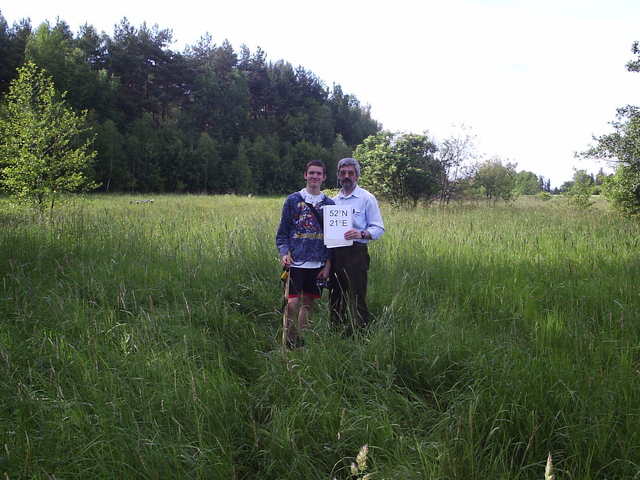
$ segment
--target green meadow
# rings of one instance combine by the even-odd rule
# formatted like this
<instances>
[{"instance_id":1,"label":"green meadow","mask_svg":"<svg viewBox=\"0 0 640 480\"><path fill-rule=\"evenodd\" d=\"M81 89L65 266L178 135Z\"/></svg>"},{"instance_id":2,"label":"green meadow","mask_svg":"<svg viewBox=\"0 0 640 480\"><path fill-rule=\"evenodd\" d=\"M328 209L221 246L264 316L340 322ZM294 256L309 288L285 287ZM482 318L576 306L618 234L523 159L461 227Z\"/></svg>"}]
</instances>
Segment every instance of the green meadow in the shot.
<instances>
[{"instance_id":1,"label":"green meadow","mask_svg":"<svg viewBox=\"0 0 640 480\"><path fill-rule=\"evenodd\" d=\"M510 205L458 205L404 210L382 205L387 234L372 245L369 302L376 322L355 338L344 338L327 324L326 295L317 307L304 349L283 353L279 347L282 294L274 238L283 199L224 196L95 196L70 201L46 223L0 199L0 475L5 479L184 478L231 479L544 479L548 453L552 455L555 479L640 479L640 224L613 214L603 204L586 211L574 211L558 198L547 202L525 197Z\"/></svg>"}]
</instances>

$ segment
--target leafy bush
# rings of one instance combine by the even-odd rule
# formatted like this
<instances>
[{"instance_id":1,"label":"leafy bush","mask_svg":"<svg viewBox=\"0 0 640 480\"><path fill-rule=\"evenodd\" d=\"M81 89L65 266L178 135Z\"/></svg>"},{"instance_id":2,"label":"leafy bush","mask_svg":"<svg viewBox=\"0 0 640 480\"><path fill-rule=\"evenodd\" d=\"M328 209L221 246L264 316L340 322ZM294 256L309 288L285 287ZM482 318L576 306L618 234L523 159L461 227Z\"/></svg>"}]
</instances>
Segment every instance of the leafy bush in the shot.
<instances>
[{"instance_id":1,"label":"leafy bush","mask_svg":"<svg viewBox=\"0 0 640 480\"><path fill-rule=\"evenodd\" d=\"M407 203L415 206L419 200L431 198L439 192L440 186L439 181L442 174L442 164L435 158L436 146L426 135L410 134L397 134L385 131L367 138L357 147L354 155L360 162L362 166L362 178L360 183L377 195L397 205Z\"/></svg>"},{"instance_id":2,"label":"leafy bush","mask_svg":"<svg viewBox=\"0 0 640 480\"><path fill-rule=\"evenodd\" d=\"M552 195L548 192L544 191L542 191L537 194L536 193L536 198L538 198L543 201L548 201L552 199Z\"/></svg>"},{"instance_id":3,"label":"leafy bush","mask_svg":"<svg viewBox=\"0 0 640 480\"><path fill-rule=\"evenodd\" d=\"M615 174L605 179L602 189L604 196L612 203L615 208L624 213L632 215L640 214L640 166L635 165L622 165L617 168Z\"/></svg>"},{"instance_id":4,"label":"leafy bush","mask_svg":"<svg viewBox=\"0 0 640 480\"><path fill-rule=\"evenodd\" d=\"M575 182L571 189L567 193L567 199L569 204L574 207L582 210L590 208L594 203L591 198L593 187L586 183L579 182Z\"/></svg>"}]
</instances>

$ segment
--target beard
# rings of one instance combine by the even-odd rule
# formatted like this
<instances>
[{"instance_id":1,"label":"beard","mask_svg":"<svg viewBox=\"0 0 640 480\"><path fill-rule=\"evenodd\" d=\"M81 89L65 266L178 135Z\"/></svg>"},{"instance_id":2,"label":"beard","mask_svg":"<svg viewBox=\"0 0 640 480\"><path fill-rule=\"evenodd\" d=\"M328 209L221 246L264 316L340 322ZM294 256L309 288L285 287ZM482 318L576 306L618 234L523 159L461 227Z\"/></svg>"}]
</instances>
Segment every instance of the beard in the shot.
<instances>
[{"instance_id":1,"label":"beard","mask_svg":"<svg viewBox=\"0 0 640 480\"><path fill-rule=\"evenodd\" d=\"M352 180L349 178L345 178L341 180L340 179L340 183L341 187L345 188L348 190L352 189L354 184L353 180Z\"/></svg>"}]
</instances>

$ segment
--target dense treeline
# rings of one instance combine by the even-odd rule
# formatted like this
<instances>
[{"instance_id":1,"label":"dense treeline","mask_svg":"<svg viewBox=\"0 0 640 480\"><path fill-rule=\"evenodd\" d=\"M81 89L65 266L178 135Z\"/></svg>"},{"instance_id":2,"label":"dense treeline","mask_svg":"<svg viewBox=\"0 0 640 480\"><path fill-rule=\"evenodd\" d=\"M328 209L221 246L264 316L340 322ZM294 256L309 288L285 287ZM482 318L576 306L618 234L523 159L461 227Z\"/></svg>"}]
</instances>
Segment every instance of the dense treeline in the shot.
<instances>
[{"instance_id":1,"label":"dense treeline","mask_svg":"<svg viewBox=\"0 0 640 480\"><path fill-rule=\"evenodd\" d=\"M85 25L75 34L63 20L33 27L28 19L10 25L0 13L0 93L4 96L17 68L26 61L32 61L52 75L57 89L67 92L66 100L75 110L88 110L96 147L95 176L103 191L160 191L264 193L288 191L299 182L300 170L308 160L318 158L328 163L331 176L337 158L348 155L365 138L379 131L380 126L355 96L344 93L338 84L329 88L312 72L301 66L295 68L285 61L271 62L260 48L253 52L243 45L237 53L227 40L217 45L208 34L182 52L173 51L170 47L173 41L170 30L144 24L136 28L125 18L115 27L112 35L97 32L93 26Z\"/></svg>"}]
</instances>

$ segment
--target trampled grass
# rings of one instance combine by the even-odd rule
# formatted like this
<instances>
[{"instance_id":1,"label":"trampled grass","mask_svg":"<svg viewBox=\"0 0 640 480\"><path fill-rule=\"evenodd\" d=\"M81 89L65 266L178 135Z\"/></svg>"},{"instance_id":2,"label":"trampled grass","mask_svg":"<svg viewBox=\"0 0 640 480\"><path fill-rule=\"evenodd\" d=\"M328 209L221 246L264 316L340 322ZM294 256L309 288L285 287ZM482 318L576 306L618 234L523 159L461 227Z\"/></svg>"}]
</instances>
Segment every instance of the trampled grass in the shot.
<instances>
[{"instance_id":1,"label":"trampled grass","mask_svg":"<svg viewBox=\"0 0 640 480\"><path fill-rule=\"evenodd\" d=\"M543 479L548 452L552 455L556 479L640 478L640 296L636 283L640 275L640 225L600 209L576 213L557 201L521 200L510 206L456 206L408 211L382 206L388 233L372 245L369 302L377 321L364 335L344 339L328 328L325 301L320 304L303 350L283 355L279 348L281 293L273 239L283 199L222 196L157 196L152 203L134 203L142 197L94 196L69 204L49 223L38 222L27 213L0 202L0 447L0 472L8 478L108 478L347 479L361 446L369 445L366 472L374 479Z\"/></svg>"}]
</instances>

